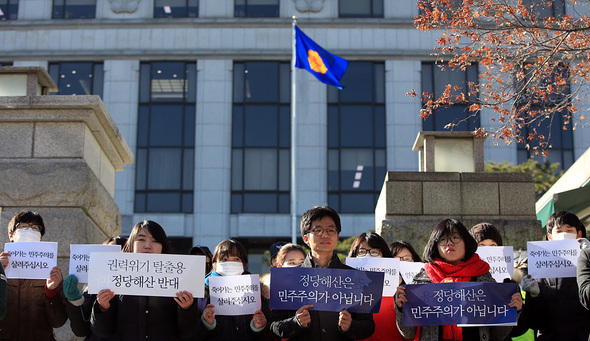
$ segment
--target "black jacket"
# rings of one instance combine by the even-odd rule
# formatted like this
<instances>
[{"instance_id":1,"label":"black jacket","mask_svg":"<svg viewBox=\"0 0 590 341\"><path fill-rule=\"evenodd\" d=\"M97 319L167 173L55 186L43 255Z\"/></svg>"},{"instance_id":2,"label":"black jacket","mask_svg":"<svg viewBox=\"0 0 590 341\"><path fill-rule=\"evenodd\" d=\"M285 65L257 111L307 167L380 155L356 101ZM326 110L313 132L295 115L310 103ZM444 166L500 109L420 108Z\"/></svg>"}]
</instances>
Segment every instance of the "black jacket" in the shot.
<instances>
[{"instance_id":1,"label":"black jacket","mask_svg":"<svg viewBox=\"0 0 590 341\"><path fill-rule=\"evenodd\" d=\"M70 301L66 300L66 312L70 321L70 327L74 334L79 337L84 337L86 341L109 341L115 339L112 337L101 337L91 332L91 327L90 318L93 305L96 299L96 295L91 295L86 291L83 292L84 301L82 305L78 306L73 305Z\"/></svg>"},{"instance_id":2,"label":"black jacket","mask_svg":"<svg viewBox=\"0 0 590 341\"><path fill-rule=\"evenodd\" d=\"M280 337L292 340L356 340L365 339L369 337L374 333L375 327L372 314L360 313L351 313L352 321L350 328L345 333L338 327L339 313L335 312L309 310L311 321L308 327L305 328L299 325L295 316L296 311L282 310L273 310L271 313L271 329L273 333ZM344 264L339 259L335 252L327 268L338 269L354 269ZM309 253L301 267L315 267L310 254Z\"/></svg>"},{"instance_id":3,"label":"black jacket","mask_svg":"<svg viewBox=\"0 0 590 341\"><path fill-rule=\"evenodd\" d=\"M191 337L198 332L200 314L195 301L189 310L182 309L172 297L159 297L116 295L110 302L110 308L103 312L98 302L93 303L91 321L92 333L102 337L114 336L114 340L123 340L127 341L138 340L177 340L183 337Z\"/></svg>"},{"instance_id":4,"label":"black jacket","mask_svg":"<svg viewBox=\"0 0 590 341\"><path fill-rule=\"evenodd\" d=\"M544 278L542 279L536 279L540 289L540 293L537 297L533 297L527 292L525 309L527 314L527 319L533 329L538 330L537 341L556 340L562 341L571 340L588 340L590 332L590 311L586 310L580 302L576 278ZM584 264L583 257L587 258L586 252L582 252L578 264L578 273L585 271L580 268L580 261ZM584 282L584 279L579 278L578 281Z\"/></svg>"},{"instance_id":5,"label":"black jacket","mask_svg":"<svg viewBox=\"0 0 590 341\"><path fill-rule=\"evenodd\" d=\"M0 319L1 321L4 317L6 312L7 304L7 280L2 265L0 265Z\"/></svg>"}]
</instances>

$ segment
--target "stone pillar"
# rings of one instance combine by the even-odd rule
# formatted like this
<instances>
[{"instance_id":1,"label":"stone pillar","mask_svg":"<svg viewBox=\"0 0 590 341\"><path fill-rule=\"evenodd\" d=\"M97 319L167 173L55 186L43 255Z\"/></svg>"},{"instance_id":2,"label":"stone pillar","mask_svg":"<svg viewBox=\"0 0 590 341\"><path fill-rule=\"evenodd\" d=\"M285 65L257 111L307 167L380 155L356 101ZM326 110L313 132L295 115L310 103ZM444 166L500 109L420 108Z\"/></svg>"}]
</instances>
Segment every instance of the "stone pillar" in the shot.
<instances>
[{"instance_id":1,"label":"stone pillar","mask_svg":"<svg viewBox=\"0 0 590 341\"><path fill-rule=\"evenodd\" d=\"M445 218L454 218L459 220L469 229L474 225L481 222L488 222L493 224L499 229L505 245L526 249L526 242L530 240L542 240L541 223L536 219L534 186L531 174L521 173L470 173L448 172L388 172L375 211L376 219L375 224L376 230L388 243L398 240L408 241L421 254L435 225Z\"/></svg>"},{"instance_id":2,"label":"stone pillar","mask_svg":"<svg viewBox=\"0 0 590 341\"><path fill-rule=\"evenodd\" d=\"M61 265L69 256L69 243L102 243L106 238L118 235L121 229L121 215L114 200L115 184L115 171L123 171L123 165L133 163L133 155L110 116L99 96L46 96L47 92L58 90L45 70L39 67L1 67L0 72L0 82L27 77L27 81L20 81L26 86L23 94L15 95L0 92L0 206L2 210L0 222L0 246L8 241L6 226L16 212L24 209L38 211L43 217L47 230L44 240L58 242ZM0 84L0 90L7 89ZM12 88L11 93L19 91Z\"/></svg>"}]
</instances>

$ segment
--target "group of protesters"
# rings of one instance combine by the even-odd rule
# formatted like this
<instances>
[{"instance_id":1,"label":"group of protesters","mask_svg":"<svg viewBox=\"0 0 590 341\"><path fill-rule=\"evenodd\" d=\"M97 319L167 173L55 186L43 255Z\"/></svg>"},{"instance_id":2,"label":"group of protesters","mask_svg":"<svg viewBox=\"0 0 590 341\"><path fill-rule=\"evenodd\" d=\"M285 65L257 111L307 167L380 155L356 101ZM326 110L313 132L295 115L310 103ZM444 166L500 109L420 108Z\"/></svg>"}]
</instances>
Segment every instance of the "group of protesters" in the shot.
<instances>
[{"instance_id":1,"label":"group of protesters","mask_svg":"<svg viewBox=\"0 0 590 341\"><path fill-rule=\"evenodd\" d=\"M348 311L322 311L307 303L296 310L270 309L268 291L271 277L267 274L260 277L262 289L261 308L253 314L228 316L218 314L208 291L210 281L219 276L249 275L247 250L240 242L230 239L219 242L212 254L206 246L194 246L189 254L205 256L205 297L194 297L190 291L178 291L174 297L123 295L106 288L93 295L85 289L80 290L77 277L71 274L64 279L60 267L51 268L49 279L6 278L5 271L10 262L10 252L1 252L0 260L0 340L55 340L54 329L63 326L69 318L73 334L91 340L374 340L589 340L590 330L590 243L586 238L586 228L573 213L562 211L553 214L547 223L547 240L577 239L581 248L576 278L534 278L526 274L526 256L514 258L521 273L510 280L520 285L520 290L515 290L504 304L517 311L517 326L497 325L427 325L419 327L404 325L404 307L412 299L406 293L407 284L473 282L496 282L490 273L490 266L476 252L479 246L503 246L501 234L493 224L482 223L468 229L457 219L444 219L434 227L421 258L410 244L400 241L389 244L376 233L362 233L353 241L348 258L367 257L397 258L404 262L425 262L424 267L407 283L400 277L395 295L381 299L379 312L374 314ZM286 268L301 268L354 269L343 263L335 252L341 230L339 214L328 206L316 206L303 213L300 226L303 241L310 250L307 254L302 246L289 243L276 243L271 246L271 267ZM104 243L118 245L127 253L172 254L172 248L164 229L156 222L147 220L136 223L128 238L111 238ZM45 234L45 226L42 218L37 212L21 211L12 218L8 226L9 242L40 242Z\"/></svg>"}]
</instances>

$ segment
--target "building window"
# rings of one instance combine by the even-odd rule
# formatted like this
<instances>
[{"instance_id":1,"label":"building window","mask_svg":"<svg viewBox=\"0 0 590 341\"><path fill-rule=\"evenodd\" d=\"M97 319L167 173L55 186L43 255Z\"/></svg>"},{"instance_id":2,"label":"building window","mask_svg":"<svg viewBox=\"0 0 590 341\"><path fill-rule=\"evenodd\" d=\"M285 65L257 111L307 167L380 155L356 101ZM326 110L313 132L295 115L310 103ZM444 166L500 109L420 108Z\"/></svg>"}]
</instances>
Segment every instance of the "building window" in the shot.
<instances>
[{"instance_id":1,"label":"building window","mask_svg":"<svg viewBox=\"0 0 590 341\"><path fill-rule=\"evenodd\" d=\"M384 11L383 0L339 0L339 18L384 18Z\"/></svg>"},{"instance_id":2,"label":"building window","mask_svg":"<svg viewBox=\"0 0 590 341\"><path fill-rule=\"evenodd\" d=\"M468 94L468 82L477 83L478 79L477 65L469 65L465 71L459 69L447 68L441 69L438 63L422 63L422 91L431 94L434 98L438 98L445 91L448 84L454 85L451 95L457 95L461 93ZM468 109L468 104L456 104L452 106L435 110L427 119L423 121L423 131L443 131L447 130L460 131L472 131L480 126L479 114L470 118L472 114ZM451 128L444 128L448 123L454 123L458 125ZM454 86L460 87L456 90Z\"/></svg>"},{"instance_id":3,"label":"building window","mask_svg":"<svg viewBox=\"0 0 590 341\"><path fill-rule=\"evenodd\" d=\"M231 209L232 213L290 213L290 63L272 62L234 62L233 97L232 147L232 188Z\"/></svg>"},{"instance_id":4,"label":"building window","mask_svg":"<svg viewBox=\"0 0 590 341\"><path fill-rule=\"evenodd\" d=\"M96 12L96 0L54 0L53 5L53 12L52 19L90 19L95 18Z\"/></svg>"},{"instance_id":5,"label":"building window","mask_svg":"<svg viewBox=\"0 0 590 341\"><path fill-rule=\"evenodd\" d=\"M369 213L374 212L378 196L383 184L386 170L385 97L384 64L368 62L351 62L341 82L346 86L343 90L338 90L334 87L328 87L328 195L329 205L338 211L344 213Z\"/></svg>"},{"instance_id":6,"label":"building window","mask_svg":"<svg viewBox=\"0 0 590 341\"><path fill-rule=\"evenodd\" d=\"M0 0L0 21L11 20L16 20L18 17L18 10L19 0Z\"/></svg>"},{"instance_id":7,"label":"building window","mask_svg":"<svg viewBox=\"0 0 590 341\"><path fill-rule=\"evenodd\" d=\"M154 0L154 18L170 18L193 17L198 17L198 10L199 0Z\"/></svg>"},{"instance_id":8,"label":"building window","mask_svg":"<svg viewBox=\"0 0 590 341\"><path fill-rule=\"evenodd\" d=\"M63 62L61 63L49 63L49 71L50 75L59 88L58 92L53 94L60 95L103 95L103 64L90 62Z\"/></svg>"},{"instance_id":9,"label":"building window","mask_svg":"<svg viewBox=\"0 0 590 341\"><path fill-rule=\"evenodd\" d=\"M526 162L528 158L532 158L542 163L546 161L553 163L558 162L561 169L566 170L574 163L574 156L573 133L571 122L571 114L565 109L552 112L548 118L534 121L523 129L521 136L526 137L530 134L541 135L546 139L542 142L548 142L550 148L546 148L549 155L543 156L541 152L536 153L532 148L537 147L549 147L541 145L538 138L517 144L518 158L519 163ZM528 73L523 81L531 88L521 100L516 101L516 109L524 115L545 116L538 114L559 104L567 103L567 99L570 93L569 83L559 85L558 79L569 79L569 67L562 65L558 65L550 76L537 80L531 80ZM555 89L554 93L545 96L537 95L536 89L545 89L550 85ZM527 142L531 148L526 148Z\"/></svg>"},{"instance_id":10,"label":"building window","mask_svg":"<svg viewBox=\"0 0 590 341\"><path fill-rule=\"evenodd\" d=\"M140 83L139 110L137 132L135 212L158 212L189 213L193 212L194 143L195 133L196 64L180 62L155 62L151 63L142 63L140 69Z\"/></svg>"},{"instance_id":11,"label":"building window","mask_svg":"<svg viewBox=\"0 0 590 341\"><path fill-rule=\"evenodd\" d=\"M550 17L561 18L565 15L565 0L555 0L551 1L539 0L523 0L522 5L530 9L530 13L535 17L539 19L546 18Z\"/></svg>"},{"instance_id":12,"label":"building window","mask_svg":"<svg viewBox=\"0 0 590 341\"><path fill-rule=\"evenodd\" d=\"M253 18L258 17L279 17L279 0L235 0L235 17L249 17Z\"/></svg>"}]
</instances>

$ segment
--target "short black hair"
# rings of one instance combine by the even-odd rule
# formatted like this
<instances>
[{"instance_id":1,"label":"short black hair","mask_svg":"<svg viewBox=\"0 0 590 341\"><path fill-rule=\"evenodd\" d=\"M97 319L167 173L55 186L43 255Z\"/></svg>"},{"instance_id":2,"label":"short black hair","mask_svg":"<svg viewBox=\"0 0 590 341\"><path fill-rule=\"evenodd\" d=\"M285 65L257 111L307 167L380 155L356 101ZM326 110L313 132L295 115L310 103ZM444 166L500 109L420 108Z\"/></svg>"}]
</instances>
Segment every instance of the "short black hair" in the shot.
<instances>
[{"instance_id":1,"label":"short black hair","mask_svg":"<svg viewBox=\"0 0 590 341\"><path fill-rule=\"evenodd\" d=\"M502 237L499 231L492 223L482 222L472 227L469 232L478 244L479 243L487 239L492 239L499 246L503 246L503 242Z\"/></svg>"},{"instance_id":2,"label":"short black hair","mask_svg":"<svg viewBox=\"0 0 590 341\"><path fill-rule=\"evenodd\" d=\"M11 234L16 230L18 225L22 223L26 223L40 226L40 233L43 237L45 233L45 228L43 220L40 214L36 212L30 211L21 211L16 213L10 221L8 225L8 233Z\"/></svg>"},{"instance_id":3,"label":"short black hair","mask_svg":"<svg viewBox=\"0 0 590 341\"><path fill-rule=\"evenodd\" d=\"M232 256L230 255L238 256L242 261L245 270L248 266L248 254L246 249L243 244L238 241L234 239L228 239L219 243L214 250L212 260L211 258L213 264L216 263L226 256Z\"/></svg>"},{"instance_id":4,"label":"short black hair","mask_svg":"<svg viewBox=\"0 0 590 341\"><path fill-rule=\"evenodd\" d=\"M549 218L546 225L547 227L547 233L551 234L555 226L569 225L576 228L577 232L582 231L582 237L586 239L587 232L586 234L586 229L584 225L574 213L567 211L559 211L552 214Z\"/></svg>"},{"instance_id":5,"label":"short black hair","mask_svg":"<svg viewBox=\"0 0 590 341\"><path fill-rule=\"evenodd\" d=\"M128 239L123 248L123 252L133 253L134 243L138 237L138 234L141 229L144 228L149 232L156 241L162 245L162 254L172 254L173 252L172 248L170 244L167 236L162 226L155 222L150 220L144 220L137 223L132 230Z\"/></svg>"},{"instance_id":6,"label":"short black hair","mask_svg":"<svg viewBox=\"0 0 590 341\"><path fill-rule=\"evenodd\" d=\"M469 233L465 226L459 221L455 219L444 219L435 227L424 250L423 257L424 261L428 263L434 263L435 258L443 259L442 258L438 250L438 241L443 237L452 235L454 228L458 232L465 244L465 256L464 260L471 258L475 253L478 246L474 238Z\"/></svg>"},{"instance_id":7,"label":"short black hair","mask_svg":"<svg viewBox=\"0 0 590 341\"><path fill-rule=\"evenodd\" d=\"M332 218L337 228L338 234L340 234L341 230L341 223L340 218L338 214L335 210L328 206L315 206L305 212L302 216L300 226L301 233L302 237L309 233L311 229L311 225L314 220L322 219L327 216Z\"/></svg>"},{"instance_id":8,"label":"short black hair","mask_svg":"<svg viewBox=\"0 0 590 341\"><path fill-rule=\"evenodd\" d=\"M348 257L357 257L360 247L363 242L367 242L371 248L375 248L381 250L382 254L384 258L392 258L393 256L385 240L378 234L373 232L367 233L362 233L353 241Z\"/></svg>"},{"instance_id":9,"label":"short black hair","mask_svg":"<svg viewBox=\"0 0 590 341\"><path fill-rule=\"evenodd\" d=\"M411 254L412 256L412 260L415 262L422 262L421 258L412 246L412 245L405 241L395 241L390 244L389 247L391 251L393 257L396 257L403 249L407 249Z\"/></svg>"}]
</instances>

